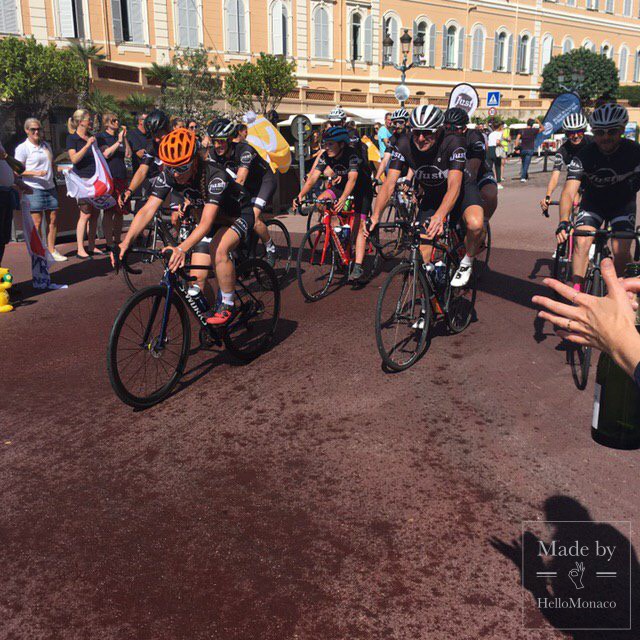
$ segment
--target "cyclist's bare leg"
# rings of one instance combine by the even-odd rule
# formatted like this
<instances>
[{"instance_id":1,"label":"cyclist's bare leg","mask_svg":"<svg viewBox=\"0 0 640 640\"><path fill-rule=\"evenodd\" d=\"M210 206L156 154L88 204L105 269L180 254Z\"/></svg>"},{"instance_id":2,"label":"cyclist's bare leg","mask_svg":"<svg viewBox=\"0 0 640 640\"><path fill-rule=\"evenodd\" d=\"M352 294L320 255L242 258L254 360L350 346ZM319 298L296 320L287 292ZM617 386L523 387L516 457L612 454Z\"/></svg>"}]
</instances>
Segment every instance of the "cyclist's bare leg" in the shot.
<instances>
[{"instance_id":1,"label":"cyclist's bare leg","mask_svg":"<svg viewBox=\"0 0 640 640\"><path fill-rule=\"evenodd\" d=\"M627 263L631 262L631 249L633 241L624 239L617 239L613 238L611 242L615 269L620 278L624 273Z\"/></svg>"},{"instance_id":2,"label":"cyclist's bare leg","mask_svg":"<svg viewBox=\"0 0 640 640\"><path fill-rule=\"evenodd\" d=\"M589 251L593 242L594 238L590 237L586 237L574 236L572 263L573 277L573 283L582 285L587 269L589 258ZM579 229L586 231L595 231L596 229L591 226L580 226Z\"/></svg>"},{"instance_id":3,"label":"cyclist's bare leg","mask_svg":"<svg viewBox=\"0 0 640 640\"><path fill-rule=\"evenodd\" d=\"M498 192L497 185L493 183L487 183L482 188L480 192L483 203L484 214L486 219L490 220L497 207L498 201Z\"/></svg>"},{"instance_id":4,"label":"cyclist's bare leg","mask_svg":"<svg viewBox=\"0 0 640 640\"><path fill-rule=\"evenodd\" d=\"M205 297L211 302L215 301L215 296L210 281L210 271L202 269L194 269L187 272L197 279L192 283L199 286L200 290L204 293ZM195 266L202 266L211 267L212 263L212 253L197 253L193 252L191 256L191 264Z\"/></svg>"},{"instance_id":5,"label":"cyclist's bare leg","mask_svg":"<svg viewBox=\"0 0 640 640\"><path fill-rule=\"evenodd\" d=\"M483 207L478 205L471 205L464 210L463 217L466 229L465 242L466 253L469 257L473 257L478 254L482 245L484 230L484 214Z\"/></svg>"},{"instance_id":6,"label":"cyclist's bare leg","mask_svg":"<svg viewBox=\"0 0 640 640\"><path fill-rule=\"evenodd\" d=\"M254 231L263 242L266 245L271 239L269 234L268 229L262 218L262 210L258 207L253 206L253 209L255 221L254 224Z\"/></svg>"},{"instance_id":7,"label":"cyclist's bare leg","mask_svg":"<svg viewBox=\"0 0 640 640\"><path fill-rule=\"evenodd\" d=\"M359 265L363 265L366 249L366 239L364 235L365 227L365 221L361 219L360 215L356 214L354 223L353 234L356 239L355 242L355 263Z\"/></svg>"},{"instance_id":8,"label":"cyclist's bare leg","mask_svg":"<svg viewBox=\"0 0 640 640\"><path fill-rule=\"evenodd\" d=\"M215 269L219 287L222 293L232 294L235 289L236 280L235 265L229 254L237 248L240 242L240 238L237 233L230 228L224 227L218 231L212 243L215 257Z\"/></svg>"}]
</instances>

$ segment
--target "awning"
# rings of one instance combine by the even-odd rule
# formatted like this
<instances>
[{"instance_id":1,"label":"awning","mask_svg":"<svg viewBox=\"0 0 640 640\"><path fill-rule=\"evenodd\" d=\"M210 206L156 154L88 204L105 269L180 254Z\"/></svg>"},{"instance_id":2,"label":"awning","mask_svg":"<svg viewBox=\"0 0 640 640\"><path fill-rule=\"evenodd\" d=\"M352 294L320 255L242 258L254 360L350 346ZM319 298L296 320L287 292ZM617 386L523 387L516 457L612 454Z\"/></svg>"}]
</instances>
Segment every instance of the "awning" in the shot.
<instances>
[{"instance_id":1,"label":"awning","mask_svg":"<svg viewBox=\"0 0 640 640\"><path fill-rule=\"evenodd\" d=\"M348 116L354 119L359 124L373 124L378 123L383 124L386 112L387 113L391 111L387 109L355 108L345 108L343 107Z\"/></svg>"},{"instance_id":2,"label":"awning","mask_svg":"<svg viewBox=\"0 0 640 640\"><path fill-rule=\"evenodd\" d=\"M321 117L314 114L306 114L310 120L312 125L320 125L324 123L327 117ZM294 114L285 120L278 123L278 127L284 127L291 126L293 119L299 114Z\"/></svg>"}]
</instances>

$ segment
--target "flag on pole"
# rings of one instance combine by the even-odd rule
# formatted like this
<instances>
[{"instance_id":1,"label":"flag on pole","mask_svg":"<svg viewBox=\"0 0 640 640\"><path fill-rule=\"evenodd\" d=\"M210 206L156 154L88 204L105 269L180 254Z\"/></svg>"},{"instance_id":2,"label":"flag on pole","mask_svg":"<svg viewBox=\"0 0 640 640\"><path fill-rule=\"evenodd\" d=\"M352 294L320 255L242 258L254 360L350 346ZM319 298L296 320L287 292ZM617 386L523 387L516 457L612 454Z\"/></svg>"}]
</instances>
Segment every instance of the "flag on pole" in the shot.
<instances>
[{"instance_id":1,"label":"flag on pole","mask_svg":"<svg viewBox=\"0 0 640 640\"><path fill-rule=\"evenodd\" d=\"M23 195L21 199L21 205L23 229L24 238L31 258L32 268L32 280L34 288L39 289L66 289L69 285L58 285L51 282L49 271L49 266L55 262L54 258L43 244L38 231L35 226L31 214L30 204L28 198Z\"/></svg>"},{"instance_id":2,"label":"flag on pole","mask_svg":"<svg viewBox=\"0 0 640 640\"><path fill-rule=\"evenodd\" d=\"M256 149L263 159L270 163L272 170L284 173L288 171L291 164L291 153L289 145L285 139L273 124L262 115L258 115L251 110L244 115L243 120L247 124L248 130L247 142Z\"/></svg>"},{"instance_id":3,"label":"flag on pole","mask_svg":"<svg viewBox=\"0 0 640 640\"><path fill-rule=\"evenodd\" d=\"M368 159L370 162L379 163L381 160L379 149L372 141L367 135L363 135L361 139L365 144L367 148L368 155Z\"/></svg>"},{"instance_id":4,"label":"flag on pole","mask_svg":"<svg viewBox=\"0 0 640 640\"><path fill-rule=\"evenodd\" d=\"M68 196L75 199L85 199L96 200L94 204L100 208L110 208L102 206L104 201L97 200L106 196L110 196L114 188L114 183L107 162L102 153L94 142L91 148L93 153L96 169L94 175L90 178L83 178L69 170L65 174L65 178ZM110 199L114 201L110 206L114 206L116 200Z\"/></svg>"}]
</instances>

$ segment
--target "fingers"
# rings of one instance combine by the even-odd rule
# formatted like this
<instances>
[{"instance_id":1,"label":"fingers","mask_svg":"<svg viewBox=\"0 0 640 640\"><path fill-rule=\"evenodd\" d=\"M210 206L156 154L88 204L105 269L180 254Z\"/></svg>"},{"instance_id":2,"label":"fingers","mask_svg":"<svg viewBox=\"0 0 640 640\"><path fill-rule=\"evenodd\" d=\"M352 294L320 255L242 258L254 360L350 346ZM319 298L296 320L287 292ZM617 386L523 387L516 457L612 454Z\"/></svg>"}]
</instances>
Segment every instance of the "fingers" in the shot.
<instances>
[{"instance_id":1,"label":"fingers","mask_svg":"<svg viewBox=\"0 0 640 640\"><path fill-rule=\"evenodd\" d=\"M533 303L546 309L567 319L574 320L580 319L582 314L582 309L572 305L565 304L544 296L535 296L531 299ZM572 290L574 295L578 292Z\"/></svg>"},{"instance_id":2,"label":"fingers","mask_svg":"<svg viewBox=\"0 0 640 640\"><path fill-rule=\"evenodd\" d=\"M582 335L587 334L587 329L583 323L574 319L569 319L563 316L559 316L545 311L540 311L538 314L539 317L550 322L561 330L568 333L578 333Z\"/></svg>"},{"instance_id":3,"label":"fingers","mask_svg":"<svg viewBox=\"0 0 640 640\"><path fill-rule=\"evenodd\" d=\"M605 258L601 263L601 271L603 278L608 290L608 296L614 298L619 298L622 296L626 297L626 293L624 289L621 285L618 279L613 262L610 258Z\"/></svg>"},{"instance_id":4,"label":"fingers","mask_svg":"<svg viewBox=\"0 0 640 640\"><path fill-rule=\"evenodd\" d=\"M640 278L628 278L623 280L622 285L627 292L635 294L636 293L640 293Z\"/></svg>"},{"instance_id":5,"label":"fingers","mask_svg":"<svg viewBox=\"0 0 640 640\"><path fill-rule=\"evenodd\" d=\"M544 284L574 304L584 304L589 299L588 295L577 291L577 290L572 287L560 282L560 281L550 278L545 278L543 281Z\"/></svg>"}]
</instances>

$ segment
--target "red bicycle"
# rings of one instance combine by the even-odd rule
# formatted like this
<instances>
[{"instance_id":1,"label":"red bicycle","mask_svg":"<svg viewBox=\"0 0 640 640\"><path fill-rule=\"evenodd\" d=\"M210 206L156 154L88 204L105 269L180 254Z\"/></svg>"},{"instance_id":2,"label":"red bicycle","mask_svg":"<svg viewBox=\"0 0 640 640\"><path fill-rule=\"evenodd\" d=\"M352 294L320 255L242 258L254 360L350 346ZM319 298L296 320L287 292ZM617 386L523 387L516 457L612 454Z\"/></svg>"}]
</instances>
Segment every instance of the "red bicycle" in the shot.
<instances>
[{"instance_id":1,"label":"red bicycle","mask_svg":"<svg viewBox=\"0 0 640 640\"><path fill-rule=\"evenodd\" d=\"M316 301L326 296L334 289L342 285L346 281L355 258L356 222L360 214L354 211L352 203L350 209L336 212L335 207L337 200L324 198L304 201L303 205L314 204L322 213L322 223L311 226L303 238L298 252L297 261L297 278L300 289L305 298L310 301ZM375 248L372 242L368 240L363 265L363 275L359 282L364 284L376 275L382 264L382 255Z\"/></svg>"}]
</instances>

